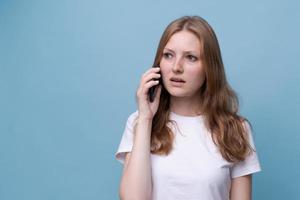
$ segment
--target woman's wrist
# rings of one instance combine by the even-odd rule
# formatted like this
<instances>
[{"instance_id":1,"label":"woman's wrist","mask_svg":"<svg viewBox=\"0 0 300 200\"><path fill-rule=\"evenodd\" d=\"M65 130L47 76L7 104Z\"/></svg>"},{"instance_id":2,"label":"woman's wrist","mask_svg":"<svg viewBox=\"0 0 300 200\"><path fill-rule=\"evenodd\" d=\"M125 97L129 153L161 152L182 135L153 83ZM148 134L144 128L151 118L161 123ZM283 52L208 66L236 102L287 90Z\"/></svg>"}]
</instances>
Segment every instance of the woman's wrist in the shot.
<instances>
[{"instance_id":1,"label":"woman's wrist","mask_svg":"<svg viewBox=\"0 0 300 200\"><path fill-rule=\"evenodd\" d=\"M152 122L152 119L154 118L147 116L139 115L138 118L138 122Z\"/></svg>"}]
</instances>

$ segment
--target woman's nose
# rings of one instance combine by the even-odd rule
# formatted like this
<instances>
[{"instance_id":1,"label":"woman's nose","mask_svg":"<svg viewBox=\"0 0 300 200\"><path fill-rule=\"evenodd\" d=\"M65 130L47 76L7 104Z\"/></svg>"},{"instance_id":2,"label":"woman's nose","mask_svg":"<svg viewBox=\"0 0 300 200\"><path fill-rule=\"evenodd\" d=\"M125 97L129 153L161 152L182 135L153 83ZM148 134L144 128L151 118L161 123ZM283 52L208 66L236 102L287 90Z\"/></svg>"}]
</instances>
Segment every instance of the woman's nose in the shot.
<instances>
[{"instance_id":1,"label":"woman's nose","mask_svg":"<svg viewBox=\"0 0 300 200\"><path fill-rule=\"evenodd\" d=\"M181 72L182 74L183 70L183 66L181 58L178 59L178 61L177 59L173 65L172 70L174 73L180 73Z\"/></svg>"}]
</instances>

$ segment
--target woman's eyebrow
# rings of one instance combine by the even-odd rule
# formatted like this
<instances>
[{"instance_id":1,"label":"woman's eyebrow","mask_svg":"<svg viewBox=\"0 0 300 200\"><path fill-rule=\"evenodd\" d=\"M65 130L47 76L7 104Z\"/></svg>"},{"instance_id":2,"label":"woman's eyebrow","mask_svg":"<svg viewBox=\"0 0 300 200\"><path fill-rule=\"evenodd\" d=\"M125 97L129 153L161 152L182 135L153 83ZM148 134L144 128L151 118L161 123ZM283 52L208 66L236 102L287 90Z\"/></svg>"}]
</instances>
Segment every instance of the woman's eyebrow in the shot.
<instances>
[{"instance_id":1,"label":"woman's eyebrow","mask_svg":"<svg viewBox=\"0 0 300 200\"><path fill-rule=\"evenodd\" d=\"M185 53L193 53L198 54L198 52L194 51L182 51ZM165 50L171 51L172 53L176 53L174 51L168 48L165 48Z\"/></svg>"}]
</instances>

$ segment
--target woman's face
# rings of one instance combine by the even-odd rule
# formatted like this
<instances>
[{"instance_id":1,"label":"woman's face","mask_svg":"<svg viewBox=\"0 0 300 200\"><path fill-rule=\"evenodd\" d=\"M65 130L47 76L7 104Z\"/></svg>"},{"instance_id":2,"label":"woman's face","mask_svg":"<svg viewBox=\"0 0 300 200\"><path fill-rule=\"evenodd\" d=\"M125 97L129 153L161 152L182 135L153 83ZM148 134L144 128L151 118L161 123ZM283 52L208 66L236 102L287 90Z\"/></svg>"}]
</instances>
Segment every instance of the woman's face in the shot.
<instances>
[{"instance_id":1,"label":"woman's face","mask_svg":"<svg viewBox=\"0 0 300 200\"><path fill-rule=\"evenodd\" d=\"M199 96L198 92L204 82L205 78L205 74L203 62L200 58L200 42L198 38L192 33L187 31L180 31L171 36L163 51L163 55L160 64L161 72L164 86L171 96L182 97L191 97L195 95ZM183 82L172 81L172 78L178 78L183 80Z\"/></svg>"}]
</instances>

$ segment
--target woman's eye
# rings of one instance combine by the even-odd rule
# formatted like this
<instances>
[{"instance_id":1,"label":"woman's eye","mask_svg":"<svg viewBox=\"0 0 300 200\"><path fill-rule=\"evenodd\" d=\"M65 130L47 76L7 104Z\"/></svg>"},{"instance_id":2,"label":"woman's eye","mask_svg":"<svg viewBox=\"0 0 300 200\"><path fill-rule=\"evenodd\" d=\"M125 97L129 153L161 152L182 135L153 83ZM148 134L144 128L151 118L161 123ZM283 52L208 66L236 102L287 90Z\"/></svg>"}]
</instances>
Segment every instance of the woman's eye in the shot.
<instances>
[{"instance_id":1,"label":"woman's eye","mask_svg":"<svg viewBox=\"0 0 300 200\"><path fill-rule=\"evenodd\" d=\"M196 61L197 59L198 58L192 55L188 55L187 58L192 61Z\"/></svg>"},{"instance_id":2,"label":"woman's eye","mask_svg":"<svg viewBox=\"0 0 300 200\"><path fill-rule=\"evenodd\" d=\"M170 58L172 55L169 53L165 53L162 55L166 58Z\"/></svg>"}]
</instances>

